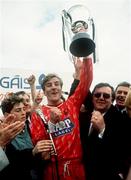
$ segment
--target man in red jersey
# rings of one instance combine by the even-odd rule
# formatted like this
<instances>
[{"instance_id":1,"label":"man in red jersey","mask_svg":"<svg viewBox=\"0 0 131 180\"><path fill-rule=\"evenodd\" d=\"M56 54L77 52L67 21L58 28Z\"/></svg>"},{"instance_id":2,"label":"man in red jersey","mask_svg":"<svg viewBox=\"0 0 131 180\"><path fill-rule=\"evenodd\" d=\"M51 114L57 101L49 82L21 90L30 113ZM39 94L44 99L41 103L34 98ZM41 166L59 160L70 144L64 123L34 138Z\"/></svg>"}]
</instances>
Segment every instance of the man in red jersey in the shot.
<instances>
[{"instance_id":1,"label":"man in red jersey","mask_svg":"<svg viewBox=\"0 0 131 180\"><path fill-rule=\"evenodd\" d=\"M43 168L44 174L43 179L50 180L54 179L67 180L72 180L76 179L85 180L85 175L84 168L82 160L82 149L80 140L79 123L79 114L80 108L88 92L92 82L93 77L92 68L92 60L89 56L82 61L78 58L76 58L75 63L78 63L82 65L81 72L80 82L73 95L69 97L66 101L62 101L61 97L62 93L62 87L63 83L61 79L55 74L50 74L45 77L42 84L42 88L47 99L47 106L43 105L41 109L42 115L37 112L32 113L31 127L30 125L31 131L32 139L35 145L39 140L46 139L44 140L51 138L53 142L54 146L54 154L51 149L48 154L43 152L42 154L42 158L47 160L47 165Z\"/></svg>"}]
</instances>

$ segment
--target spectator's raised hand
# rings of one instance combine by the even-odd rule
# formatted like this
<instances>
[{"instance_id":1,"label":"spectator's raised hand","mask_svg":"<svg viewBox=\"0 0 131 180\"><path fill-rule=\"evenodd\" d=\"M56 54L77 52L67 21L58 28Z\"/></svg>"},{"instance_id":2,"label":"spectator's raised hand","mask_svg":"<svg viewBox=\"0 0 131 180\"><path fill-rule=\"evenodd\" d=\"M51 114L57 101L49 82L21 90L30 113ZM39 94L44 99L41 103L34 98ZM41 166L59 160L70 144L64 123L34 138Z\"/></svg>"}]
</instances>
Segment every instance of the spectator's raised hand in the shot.
<instances>
[{"instance_id":1,"label":"spectator's raised hand","mask_svg":"<svg viewBox=\"0 0 131 180\"><path fill-rule=\"evenodd\" d=\"M35 84L36 79L34 75L31 75L31 77L30 75L28 79L27 77L27 80L30 85L30 86Z\"/></svg>"}]
</instances>

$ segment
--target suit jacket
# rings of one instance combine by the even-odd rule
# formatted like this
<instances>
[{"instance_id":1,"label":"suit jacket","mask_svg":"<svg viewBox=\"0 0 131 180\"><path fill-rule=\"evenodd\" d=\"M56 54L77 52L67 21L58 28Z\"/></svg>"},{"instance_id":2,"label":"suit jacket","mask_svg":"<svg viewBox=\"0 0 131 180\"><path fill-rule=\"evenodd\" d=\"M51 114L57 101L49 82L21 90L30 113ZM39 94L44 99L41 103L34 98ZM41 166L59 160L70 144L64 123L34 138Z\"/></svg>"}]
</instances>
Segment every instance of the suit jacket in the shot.
<instances>
[{"instance_id":1,"label":"suit jacket","mask_svg":"<svg viewBox=\"0 0 131 180\"><path fill-rule=\"evenodd\" d=\"M103 138L98 138L98 133L94 128L92 132L88 137L88 133L90 124L91 114L86 113L84 114L80 113L80 128L82 145L83 147L84 157L83 159L85 164L85 168L87 175L87 179L92 180L114 180L121 179L119 175L119 173L121 173L125 176L127 172L127 168L125 164L125 161L128 157L130 149L130 138L129 140L131 129L130 131L131 125L130 126L129 123L128 118L123 117L117 110L113 105L112 105L108 111L104 116L104 119L106 126Z\"/></svg>"}]
</instances>

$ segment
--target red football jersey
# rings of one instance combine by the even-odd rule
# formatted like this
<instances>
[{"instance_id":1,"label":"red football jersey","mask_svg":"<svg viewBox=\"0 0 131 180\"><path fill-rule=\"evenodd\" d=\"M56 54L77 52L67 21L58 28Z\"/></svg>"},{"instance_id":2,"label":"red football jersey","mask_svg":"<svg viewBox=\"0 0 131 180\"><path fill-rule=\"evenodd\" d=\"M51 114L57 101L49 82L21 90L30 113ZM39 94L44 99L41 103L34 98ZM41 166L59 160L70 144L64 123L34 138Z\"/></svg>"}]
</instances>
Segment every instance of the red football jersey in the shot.
<instances>
[{"instance_id":1,"label":"red football jersey","mask_svg":"<svg viewBox=\"0 0 131 180\"><path fill-rule=\"evenodd\" d=\"M60 109L61 113L62 111L61 119L58 123L54 124L53 123L51 127L49 123L49 126L50 132L52 135L56 150L58 157L58 162L62 160L78 159L82 160L82 150L80 138L79 123L79 114L80 108L88 92L91 85L93 76L92 69L92 59L90 58L84 62L81 75L80 82L75 91L73 95L68 98L65 102L63 102L56 107ZM32 114L31 123L31 133L34 144L38 141L44 139L48 139L49 137L45 127L44 128L44 124L39 116L35 113ZM50 109L51 107L43 105L42 107L42 111L47 121L48 122L49 122L50 114Z\"/></svg>"}]
</instances>

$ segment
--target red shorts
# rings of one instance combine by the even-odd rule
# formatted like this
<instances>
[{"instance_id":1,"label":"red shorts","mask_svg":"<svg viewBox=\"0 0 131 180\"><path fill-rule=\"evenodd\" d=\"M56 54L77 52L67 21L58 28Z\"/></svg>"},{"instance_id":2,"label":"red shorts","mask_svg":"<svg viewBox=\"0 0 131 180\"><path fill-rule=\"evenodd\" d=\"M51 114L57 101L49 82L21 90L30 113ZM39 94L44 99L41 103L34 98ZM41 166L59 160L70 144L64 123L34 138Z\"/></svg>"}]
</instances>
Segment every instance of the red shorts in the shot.
<instances>
[{"instance_id":1,"label":"red shorts","mask_svg":"<svg viewBox=\"0 0 131 180\"><path fill-rule=\"evenodd\" d=\"M66 160L68 161L64 160L63 162L63 160L58 162L57 164L54 162L49 163L44 169L44 175L43 179L50 180L59 180L57 179L62 180L83 180L87 179L85 177L85 172L83 163L79 160L78 159L75 159L71 160Z\"/></svg>"}]
</instances>

